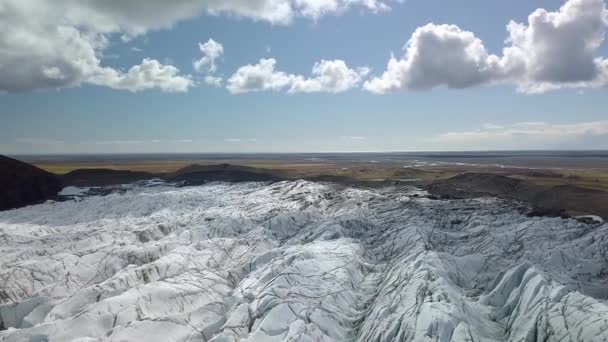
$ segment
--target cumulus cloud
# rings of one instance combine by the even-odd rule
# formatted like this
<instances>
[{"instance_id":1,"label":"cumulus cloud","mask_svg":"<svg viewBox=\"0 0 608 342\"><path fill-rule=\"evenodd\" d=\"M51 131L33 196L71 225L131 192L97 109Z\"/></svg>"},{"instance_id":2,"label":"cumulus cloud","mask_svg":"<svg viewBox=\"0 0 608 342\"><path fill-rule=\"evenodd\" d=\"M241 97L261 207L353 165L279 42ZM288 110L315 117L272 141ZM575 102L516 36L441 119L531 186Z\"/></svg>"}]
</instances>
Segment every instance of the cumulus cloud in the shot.
<instances>
[{"instance_id":1,"label":"cumulus cloud","mask_svg":"<svg viewBox=\"0 0 608 342\"><path fill-rule=\"evenodd\" d=\"M542 9L535 10L529 17L527 24L511 22L507 25L508 37L502 56L489 54L482 42L472 32L466 31L454 25L439 25L431 24L418 28L413 34L404 48L405 52L402 58L391 57L386 70L383 74L366 82L364 88L374 93L381 94L401 89L427 89L442 86L450 88L464 88L486 84L510 82L516 84L521 92L536 93L566 87L602 87L608 85L608 62L606 58L596 56L608 27L608 11L603 0L568 0L558 11L552 12Z\"/></svg>"},{"instance_id":2,"label":"cumulus cloud","mask_svg":"<svg viewBox=\"0 0 608 342\"><path fill-rule=\"evenodd\" d=\"M339 13L344 11L353 6L358 6L366 8L374 12L389 10L390 8L386 1L368 0L293 0L294 8L302 15L308 17L315 18L315 19L330 13Z\"/></svg>"},{"instance_id":3,"label":"cumulus cloud","mask_svg":"<svg viewBox=\"0 0 608 342\"><path fill-rule=\"evenodd\" d=\"M118 18L113 21L106 15L92 10L94 2L90 2L92 8L84 7L88 1L79 2L67 1L50 2L27 0L3 0L0 4L0 91L25 91L35 89L69 87L88 83L134 91L156 88L166 91L185 91L194 84L188 75L179 75L175 66L163 65L154 59L144 59L142 64L131 67L126 73L116 69L102 66L100 60L103 50L110 44L106 35L124 30L134 33L143 31L143 26L122 26L129 21Z\"/></svg>"},{"instance_id":4,"label":"cumulus cloud","mask_svg":"<svg viewBox=\"0 0 608 342\"><path fill-rule=\"evenodd\" d=\"M322 92L337 93L346 91L358 85L369 72L369 68L350 69L343 60L335 60L331 61L323 60L315 64L312 71L312 77L308 78L301 75L289 74L275 69L277 61L272 58L268 59L261 59L258 64L244 66L238 69L228 80L228 84L227 88L231 93L236 94L269 90L276 91L284 90L290 93L307 93Z\"/></svg>"},{"instance_id":5,"label":"cumulus cloud","mask_svg":"<svg viewBox=\"0 0 608 342\"><path fill-rule=\"evenodd\" d=\"M188 76L180 76L178 69L170 65L164 65L156 60L146 58L138 65L132 67L125 73L120 72L110 68L104 68L100 70L87 81L90 83L109 87L115 89L126 90L133 92L156 88L168 92L186 92L193 84L192 79Z\"/></svg>"},{"instance_id":6,"label":"cumulus cloud","mask_svg":"<svg viewBox=\"0 0 608 342\"><path fill-rule=\"evenodd\" d=\"M481 84L490 80L497 72L499 58L493 55L489 55L480 39L476 38L472 32L462 30L455 25L442 25L428 24L415 31L405 47L405 57L399 60L392 56L389 61L387 69L382 75L366 82L363 87L371 92L380 94L403 88L414 89L427 89L444 85L451 88L463 88Z\"/></svg>"},{"instance_id":7,"label":"cumulus cloud","mask_svg":"<svg viewBox=\"0 0 608 342\"><path fill-rule=\"evenodd\" d=\"M150 79L157 79L156 75L133 75L138 71L151 71L142 66L135 66L126 74L102 66L103 52L110 43L109 37L118 36L127 41L132 38L150 31L171 28L176 22L206 14L245 17L274 24L287 24L297 16L312 18L343 11L356 6L373 11L385 9L389 6L382 0L177 0L173 1L157 0L106 1L90 0L60 0L50 1L28 0L0 0L0 91L24 91L36 89L69 87L89 83L101 84L106 74L115 74L119 89L150 89ZM174 74L169 83L177 87L154 87L169 91L183 91L193 85L184 86L184 81L190 79L188 75ZM159 68L164 77L177 69ZM133 80L146 80L146 84L132 85ZM217 85L217 79L211 80Z\"/></svg>"},{"instance_id":8,"label":"cumulus cloud","mask_svg":"<svg viewBox=\"0 0 608 342\"><path fill-rule=\"evenodd\" d=\"M18 7L30 13L45 13L50 16L60 16L68 22L78 27L93 28L98 31L109 32L123 32L130 37L152 30L171 28L176 22L206 14L211 15L225 15L249 18L258 21L265 21L275 24L288 24L297 16L315 19L325 15L340 13L354 7L358 7L375 12L389 9L389 2L401 0L175 0L171 1L161 0L102 1L96 0L56 0L48 4L35 0L3 0L7 7Z\"/></svg>"},{"instance_id":9,"label":"cumulus cloud","mask_svg":"<svg viewBox=\"0 0 608 342\"><path fill-rule=\"evenodd\" d=\"M486 124L480 129L471 131L449 132L434 138L435 141L446 146L453 146L457 148L461 148L485 146L489 148L540 148L569 146L590 146L584 142L594 141L608 137L608 121L602 121L586 122L566 124L554 124L543 122L523 122L507 125L500 125Z\"/></svg>"},{"instance_id":10,"label":"cumulus cloud","mask_svg":"<svg viewBox=\"0 0 608 342\"><path fill-rule=\"evenodd\" d=\"M204 80L206 84L216 87L221 87L223 82L223 78L215 75L217 69L216 60L222 57L224 53L224 49L222 44L210 38L206 43L199 43L199 48L203 56L203 57L193 62L193 67L197 72L206 74Z\"/></svg>"},{"instance_id":11,"label":"cumulus cloud","mask_svg":"<svg viewBox=\"0 0 608 342\"><path fill-rule=\"evenodd\" d=\"M253 65L249 64L241 67L228 79L228 84L227 88L231 93L236 94L258 91L273 90L281 90L291 85L295 80L296 76L287 74L284 72L274 70L277 62L273 57L269 59L260 59L259 63Z\"/></svg>"},{"instance_id":12,"label":"cumulus cloud","mask_svg":"<svg viewBox=\"0 0 608 342\"><path fill-rule=\"evenodd\" d=\"M508 42L509 46L505 48L502 62L506 76L517 83L524 92L539 92L562 87L594 87L606 85L606 59L595 55L603 40L608 26L608 11L603 0L568 0L557 12L550 12L539 8L528 17L528 25L511 21L507 26L509 34Z\"/></svg>"},{"instance_id":13,"label":"cumulus cloud","mask_svg":"<svg viewBox=\"0 0 608 342\"><path fill-rule=\"evenodd\" d=\"M355 87L366 77L369 72L369 68L363 67L355 69L350 69L344 61L340 60L323 60L314 65L312 71L312 77L307 79L297 76L296 77L288 92L294 93L305 92L303 93L323 92L340 93L351 89Z\"/></svg>"},{"instance_id":14,"label":"cumulus cloud","mask_svg":"<svg viewBox=\"0 0 608 342\"><path fill-rule=\"evenodd\" d=\"M217 71L217 66L215 61L223 55L224 51L223 45L219 43L212 39L210 39L205 43L199 43L199 48L203 56L201 59L195 61L193 64L194 69L198 72L206 72L213 73Z\"/></svg>"},{"instance_id":15,"label":"cumulus cloud","mask_svg":"<svg viewBox=\"0 0 608 342\"><path fill-rule=\"evenodd\" d=\"M228 1L220 0L210 0L202 1L198 1L205 3L205 9L208 13L215 14L219 14L226 13L238 16L247 17L257 20L261 20L270 22L274 24L288 24L297 16L315 19L331 14L338 14L347 10L353 7L357 7L376 12L389 9L388 1L380 0L232 0Z\"/></svg>"}]
</instances>

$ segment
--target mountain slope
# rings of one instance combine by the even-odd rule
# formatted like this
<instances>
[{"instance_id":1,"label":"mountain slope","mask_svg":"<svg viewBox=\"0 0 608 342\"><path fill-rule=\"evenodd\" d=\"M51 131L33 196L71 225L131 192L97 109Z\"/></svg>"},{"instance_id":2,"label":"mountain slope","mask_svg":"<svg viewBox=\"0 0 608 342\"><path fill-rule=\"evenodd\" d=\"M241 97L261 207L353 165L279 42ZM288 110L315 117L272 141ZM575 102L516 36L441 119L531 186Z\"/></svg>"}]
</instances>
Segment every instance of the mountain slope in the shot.
<instances>
[{"instance_id":1,"label":"mountain slope","mask_svg":"<svg viewBox=\"0 0 608 342\"><path fill-rule=\"evenodd\" d=\"M61 189L61 182L58 177L43 170L17 160L0 155L0 211L10 209L21 207L42 202L48 199L54 198Z\"/></svg>"}]
</instances>

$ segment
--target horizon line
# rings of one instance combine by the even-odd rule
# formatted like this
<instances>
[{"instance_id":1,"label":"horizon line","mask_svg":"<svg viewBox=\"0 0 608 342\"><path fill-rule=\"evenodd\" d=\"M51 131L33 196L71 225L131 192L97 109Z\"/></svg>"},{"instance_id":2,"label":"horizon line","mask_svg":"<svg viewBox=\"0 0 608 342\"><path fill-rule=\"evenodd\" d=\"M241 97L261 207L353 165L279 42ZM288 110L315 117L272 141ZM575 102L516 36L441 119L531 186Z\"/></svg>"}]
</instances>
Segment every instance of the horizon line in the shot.
<instances>
[{"instance_id":1,"label":"horizon line","mask_svg":"<svg viewBox=\"0 0 608 342\"><path fill-rule=\"evenodd\" d=\"M177 155L198 154L202 155L206 154L213 155L244 155L267 154L281 155L296 154L349 154L384 153L481 153L504 152L608 152L608 149L601 149L500 149L478 150L379 150L357 151L309 151L273 152L262 151L258 152L201 152L157 152L153 151L149 152L80 152L48 153L43 152L35 153L0 153L0 155L11 156L52 156L105 155Z\"/></svg>"}]
</instances>

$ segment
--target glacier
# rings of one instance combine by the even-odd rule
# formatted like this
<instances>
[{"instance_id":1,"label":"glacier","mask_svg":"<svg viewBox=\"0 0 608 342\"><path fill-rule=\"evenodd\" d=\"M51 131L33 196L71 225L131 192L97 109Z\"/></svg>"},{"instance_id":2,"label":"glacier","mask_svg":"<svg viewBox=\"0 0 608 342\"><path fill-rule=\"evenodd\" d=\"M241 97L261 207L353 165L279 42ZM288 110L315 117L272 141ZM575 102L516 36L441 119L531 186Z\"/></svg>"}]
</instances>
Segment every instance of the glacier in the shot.
<instances>
[{"instance_id":1,"label":"glacier","mask_svg":"<svg viewBox=\"0 0 608 342\"><path fill-rule=\"evenodd\" d=\"M214 183L193 187L177 187L170 184L136 184L105 196L84 196L75 188L65 193L78 194L76 201L52 202L0 213L0 341L195 341L371 341L608 341L608 224L585 224L572 219L526 217L519 204L494 198L432 200L423 190L401 185L369 188L303 181L288 181L273 183Z\"/></svg>"}]
</instances>

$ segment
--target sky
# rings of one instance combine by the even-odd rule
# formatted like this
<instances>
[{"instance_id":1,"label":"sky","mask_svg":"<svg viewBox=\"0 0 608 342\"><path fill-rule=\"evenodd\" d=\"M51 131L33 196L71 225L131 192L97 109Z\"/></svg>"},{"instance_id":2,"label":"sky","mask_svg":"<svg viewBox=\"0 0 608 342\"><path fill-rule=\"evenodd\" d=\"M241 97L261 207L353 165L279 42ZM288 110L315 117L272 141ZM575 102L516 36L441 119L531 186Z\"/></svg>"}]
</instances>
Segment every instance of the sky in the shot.
<instances>
[{"instance_id":1,"label":"sky","mask_svg":"<svg viewBox=\"0 0 608 342\"><path fill-rule=\"evenodd\" d=\"M0 154L198 152L316 152L565 149L608 149L608 47L603 38L608 30L608 4L603 0L521 0L499 1L474 0L454 1L424 0L142 0L120 1L75 0L0 0Z\"/></svg>"}]
</instances>

